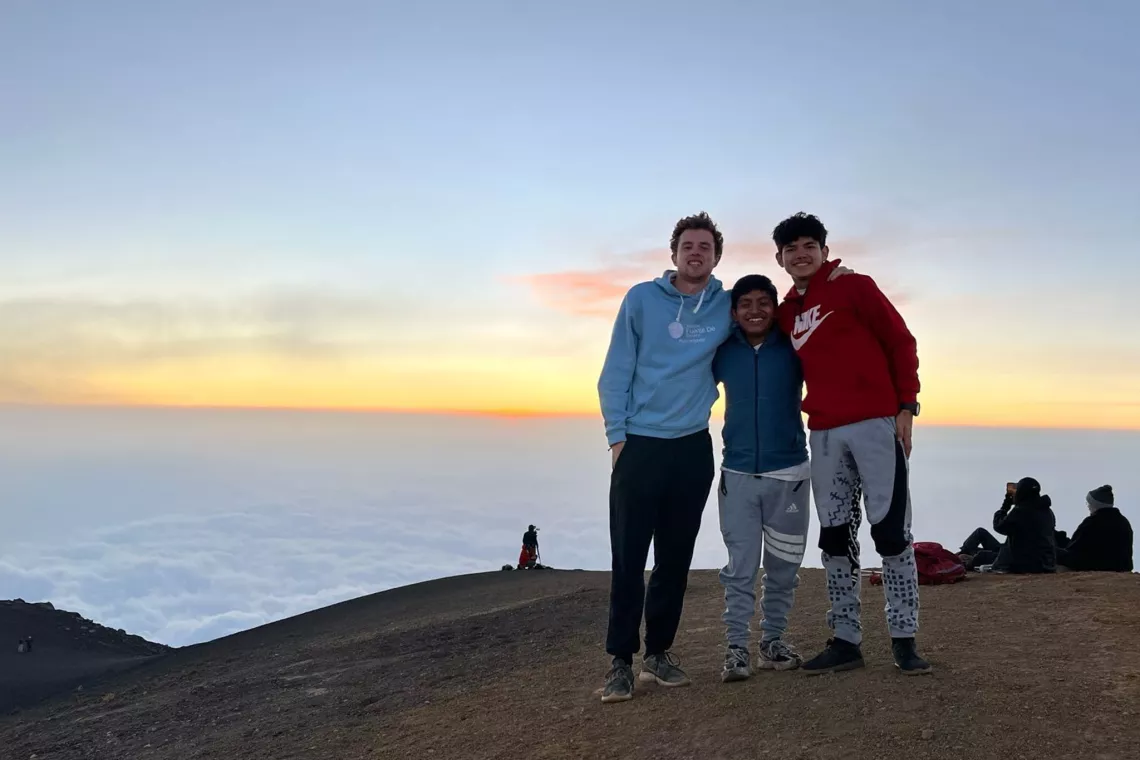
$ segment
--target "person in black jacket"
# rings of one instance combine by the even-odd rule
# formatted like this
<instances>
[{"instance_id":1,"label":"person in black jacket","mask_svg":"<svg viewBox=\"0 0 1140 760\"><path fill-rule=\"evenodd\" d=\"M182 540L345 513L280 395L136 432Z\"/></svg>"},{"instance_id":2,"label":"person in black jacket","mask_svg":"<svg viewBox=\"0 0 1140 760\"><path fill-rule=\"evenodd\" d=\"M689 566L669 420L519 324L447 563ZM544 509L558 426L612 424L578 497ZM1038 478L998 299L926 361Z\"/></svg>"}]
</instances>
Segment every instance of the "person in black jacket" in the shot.
<instances>
[{"instance_id":1,"label":"person in black jacket","mask_svg":"<svg viewBox=\"0 0 1140 760\"><path fill-rule=\"evenodd\" d=\"M994 572L1023 573L1048 573L1056 570L1055 517L1052 511L1050 496L1040 494L1040 484L1034 478L1023 478L1012 490L1008 490L1001 506L994 516L993 528L996 533L1006 536L1007 540L1003 543L983 527L975 530L960 549L959 557L969 570L985 565L991 565Z\"/></svg>"},{"instance_id":2,"label":"person in black jacket","mask_svg":"<svg viewBox=\"0 0 1140 760\"><path fill-rule=\"evenodd\" d=\"M1049 496L1041 494L1039 481L1026 477L1018 482L1012 498L1008 495L994 516L993 527L995 532L1007 536L1008 558L1000 557L993 570L1014 573L1051 573L1056 571L1056 550L1054 534L1056 523Z\"/></svg>"},{"instance_id":3,"label":"person in black jacket","mask_svg":"<svg viewBox=\"0 0 1140 760\"><path fill-rule=\"evenodd\" d=\"M1133 568L1133 532L1129 520L1114 506L1114 494L1110 485L1104 485L1087 493L1086 502L1091 515L1082 521L1065 548L1058 549L1058 564L1069 570L1131 572Z\"/></svg>"}]
</instances>

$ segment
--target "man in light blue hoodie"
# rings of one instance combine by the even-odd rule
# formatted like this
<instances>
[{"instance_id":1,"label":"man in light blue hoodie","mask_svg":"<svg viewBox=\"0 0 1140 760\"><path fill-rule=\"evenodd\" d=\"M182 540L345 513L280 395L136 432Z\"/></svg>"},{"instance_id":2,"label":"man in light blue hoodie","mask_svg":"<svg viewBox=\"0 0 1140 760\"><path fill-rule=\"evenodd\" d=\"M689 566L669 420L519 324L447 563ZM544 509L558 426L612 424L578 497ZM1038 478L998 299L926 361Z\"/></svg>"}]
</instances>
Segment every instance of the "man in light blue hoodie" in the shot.
<instances>
[{"instance_id":1,"label":"man in light blue hoodie","mask_svg":"<svg viewBox=\"0 0 1140 760\"><path fill-rule=\"evenodd\" d=\"M610 609L606 648L613 660L602 694L602 702L625 701L633 696L632 656L640 650L639 632L644 608L646 631L641 680L667 686L685 686L691 682L670 650L679 624L694 546L714 476L712 441L708 429L712 405L719 396L711 365L719 345L731 334L730 297L712 273L723 253L723 237L710 217L704 212L679 220L669 241L675 270L666 271L660 278L634 286L622 301L598 385L601 407L612 457L610 496L610 530L612 561ZM650 543L654 545L654 566L646 592L644 574Z\"/></svg>"}]
</instances>

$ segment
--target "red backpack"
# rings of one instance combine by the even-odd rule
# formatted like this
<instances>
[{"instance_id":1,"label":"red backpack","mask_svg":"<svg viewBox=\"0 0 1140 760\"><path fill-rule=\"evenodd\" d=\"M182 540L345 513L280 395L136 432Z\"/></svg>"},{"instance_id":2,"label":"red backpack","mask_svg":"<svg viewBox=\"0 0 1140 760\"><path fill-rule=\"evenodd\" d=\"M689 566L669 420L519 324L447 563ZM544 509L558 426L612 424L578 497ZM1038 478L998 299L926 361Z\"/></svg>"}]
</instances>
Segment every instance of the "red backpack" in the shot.
<instances>
[{"instance_id":1,"label":"red backpack","mask_svg":"<svg viewBox=\"0 0 1140 760\"><path fill-rule=\"evenodd\" d=\"M920 585L936 585L953 583L963 580L967 577L967 570L958 557L937 542L915 542L913 546L919 581ZM874 571L869 580L874 586L882 583L881 571Z\"/></svg>"}]
</instances>

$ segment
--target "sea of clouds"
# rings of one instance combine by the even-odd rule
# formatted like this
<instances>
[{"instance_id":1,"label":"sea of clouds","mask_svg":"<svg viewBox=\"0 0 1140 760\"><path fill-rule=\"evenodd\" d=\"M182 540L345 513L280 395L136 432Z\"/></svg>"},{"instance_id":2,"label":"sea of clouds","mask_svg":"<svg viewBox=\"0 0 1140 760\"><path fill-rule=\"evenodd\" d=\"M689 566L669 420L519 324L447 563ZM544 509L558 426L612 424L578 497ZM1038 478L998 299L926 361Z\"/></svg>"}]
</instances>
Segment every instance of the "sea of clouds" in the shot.
<instances>
[{"instance_id":1,"label":"sea of clouds","mask_svg":"<svg viewBox=\"0 0 1140 760\"><path fill-rule=\"evenodd\" d=\"M598 422L587 420L512 420L434 416L254 411L9 408L0 410L0 484L5 528L0 549L0 597L45 601L171 646L197 643L375 591L447 575L494 570L517 559L521 535L530 521L539 525L543 562L559 568L607 569L609 562L607 515L608 454ZM912 463L916 538L956 545L976 526L988 524L1007 481L1034 474L1053 497L1060 527L1071 531L1084 515L1084 492L1109 481L1126 513L1140 491L1140 434L1118 433L919 428ZM696 567L719 567L724 561L714 501L709 502L695 557ZM865 565L875 562L864 525Z\"/></svg>"}]
</instances>

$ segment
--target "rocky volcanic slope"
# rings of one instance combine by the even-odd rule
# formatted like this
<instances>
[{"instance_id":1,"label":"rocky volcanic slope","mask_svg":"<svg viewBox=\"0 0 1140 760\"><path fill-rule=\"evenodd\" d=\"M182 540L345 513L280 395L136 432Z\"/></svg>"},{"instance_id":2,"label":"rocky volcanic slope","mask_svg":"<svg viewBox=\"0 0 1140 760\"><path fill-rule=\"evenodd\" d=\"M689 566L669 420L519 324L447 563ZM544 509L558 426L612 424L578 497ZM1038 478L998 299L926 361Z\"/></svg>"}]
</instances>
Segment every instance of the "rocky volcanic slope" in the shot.
<instances>
[{"instance_id":1,"label":"rocky volcanic slope","mask_svg":"<svg viewBox=\"0 0 1140 760\"><path fill-rule=\"evenodd\" d=\"M20 760L125 759L357 760L363 758L465 759L641 758L857 760L901 756L909 760L1079 758L1135 760L1140 742L1140 650L1134 644L1140 625L1140 575L1064 574L1048 577L976 576L958 585L924 588L921 643L936 670L932 676L902 678L891 663L879 587L864 587L867 669L810 679L797 672L763 672L743 684L720 684L723 597L714 571L693 572L676 650L695 681L690 688L669 690L640 684L633 702L602 706L596 693L607 665L603 650L609 577L606 573L544 571L483 574L444 579L358 599L164 656L26 711L0 718L0 755ZM804 570L788 637L809 653L825 641L826 589L821 571Z\"/></svg>"},{"instance_id":2,"label":"rocky volcanic slope","mask_svg":"<svg viewBox=\"0 0 1140 760\"><path fill-rule=\"evenodd\" d=\"M18 600L0 600L0 713L33 704L39 700L82 685L93 678L139 665L173 650L120 630L111 629L87 619L77 613L58 610L49 602L30 603ZM33 646L31 653L18 653L18 641L32 637Z\"/></svg>"}]
</instances>

